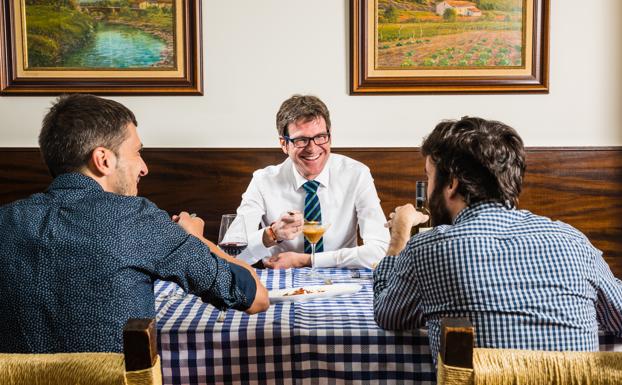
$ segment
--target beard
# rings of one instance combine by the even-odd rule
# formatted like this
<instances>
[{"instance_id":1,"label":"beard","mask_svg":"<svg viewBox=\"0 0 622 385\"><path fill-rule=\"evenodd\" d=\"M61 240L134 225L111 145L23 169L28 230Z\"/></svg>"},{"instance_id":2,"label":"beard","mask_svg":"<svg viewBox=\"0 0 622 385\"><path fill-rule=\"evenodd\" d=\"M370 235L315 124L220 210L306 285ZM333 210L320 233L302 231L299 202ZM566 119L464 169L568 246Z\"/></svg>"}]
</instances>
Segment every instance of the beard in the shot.
<instances>
[{"instance_id":1,"label":"beard","mask_svg":"<svg viewBox=\"0 0 622 385\"><path fill-rule=\"evenodd\" d=\"M115 172L116 172L117 176L116 180L114 181L113 192L119 195L128 196L136 196L137 194L136 187L129 174L127 166L124 163L120 162L117 165Z\"/></svg>"},{"instance_id":2,"label":"beard","mask_svg":"<svg viewBox=\"0 0 622 385\"><path fill-rule=\"evenodd\" d=\"M131 189L130 185L128 182L127 178L123 177L121 177L116 180L113 188L115 193L119 195L128 196L133 195Z\"/></svg>"},{"instance_id":3,"label":"beard","mask_svg":"<svg viewBox=\"0 0 622 385\"><path fill-rule=\"evenodd\" d=\"M439 183L434 188L434 190L429 198L429 207L432 225L432 226L447 225L451 225L453 221L443 196L442 187Z\"/></svg>"}]
</instances>

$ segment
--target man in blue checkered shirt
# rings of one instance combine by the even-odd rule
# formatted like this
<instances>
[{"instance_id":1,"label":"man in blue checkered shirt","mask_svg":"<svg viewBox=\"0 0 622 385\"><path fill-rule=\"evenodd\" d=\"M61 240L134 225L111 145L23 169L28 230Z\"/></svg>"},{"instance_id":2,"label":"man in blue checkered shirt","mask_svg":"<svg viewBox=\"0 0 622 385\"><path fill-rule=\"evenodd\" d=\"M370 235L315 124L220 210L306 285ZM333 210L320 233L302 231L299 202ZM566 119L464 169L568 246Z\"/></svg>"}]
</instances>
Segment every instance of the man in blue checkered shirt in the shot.
<instances>
[{"instance_id":1,"label":"man in blue checkered shirt","mask_svg":"<svg viewBox=\"0 0 622 385\"><path fill-rule=\"evenodd\" d=\"M439 351L441 317L468 317L476 328L476 346L514 349L598 351L598 328L622 335L622 282L613 275L598 249L594 248L583 234L569 225L517 209L525 167L523 141L512 128L499 122L467 117L457 121L446 121L438 124L422 145L428 184L429 207L434 228L410 238L410 227L427 220L427 216L417 212L411 204L399 207L390 215L391 241L387 255L374 271L374 309L376 322L383 328L394 330L428 327L432 354L435 361Z\"/></svg>"}]
</instances>

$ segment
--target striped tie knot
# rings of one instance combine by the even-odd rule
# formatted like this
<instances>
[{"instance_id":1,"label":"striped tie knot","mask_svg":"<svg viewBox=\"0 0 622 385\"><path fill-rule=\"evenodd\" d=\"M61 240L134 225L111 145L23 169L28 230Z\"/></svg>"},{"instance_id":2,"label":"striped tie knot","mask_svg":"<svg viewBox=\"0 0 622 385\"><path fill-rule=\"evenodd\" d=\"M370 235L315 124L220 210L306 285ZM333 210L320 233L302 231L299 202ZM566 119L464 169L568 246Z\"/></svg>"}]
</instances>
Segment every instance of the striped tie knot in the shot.
<instances>
[{"instance_id":1,"label":"striped tie knot","mask_svg":"<svg viewBox=\"0 0 622 385\"><path fill-rule=\"evenodd\" d=\"M303 186L306 192L310 194L316 194L318 188L320 183L314 180L311 180L304 183Z\"/></svg>"}]
</instances>

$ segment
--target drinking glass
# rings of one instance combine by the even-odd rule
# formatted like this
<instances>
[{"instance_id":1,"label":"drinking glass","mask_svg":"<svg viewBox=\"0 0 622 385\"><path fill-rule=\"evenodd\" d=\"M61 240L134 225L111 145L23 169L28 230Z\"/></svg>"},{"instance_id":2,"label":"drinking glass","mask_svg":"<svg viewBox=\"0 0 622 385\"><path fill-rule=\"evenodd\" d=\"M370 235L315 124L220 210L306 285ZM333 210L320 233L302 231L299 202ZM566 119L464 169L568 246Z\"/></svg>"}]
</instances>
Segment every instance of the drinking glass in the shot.
<instances>
[{"instance_id":1,"label":"drinking glass","mask_svg":"<svg viewBox=\"0 0 622 385\"><path fill-rule=\"evenodd\" d=\"M322 237L330 225L326 223L322 223L321 221L305 221L303 225L303 232L304 236L311 245L311 271L309 275L312 277L323 278L326 282L326 279L318 273L315 268L315 251L317 243Z\"/></svg>"},{"instance_id":2,"label":"drinking glass","mask_svg":"<svg viewBox=\"0 0 622 385\"><path fill-rule=\"evenodd\" d=\"M229 214L222 215L219 232L218 243L219 248L231 256L238 256L248 245L245 222L243 215Z\"/></svg>"}]
</instances>

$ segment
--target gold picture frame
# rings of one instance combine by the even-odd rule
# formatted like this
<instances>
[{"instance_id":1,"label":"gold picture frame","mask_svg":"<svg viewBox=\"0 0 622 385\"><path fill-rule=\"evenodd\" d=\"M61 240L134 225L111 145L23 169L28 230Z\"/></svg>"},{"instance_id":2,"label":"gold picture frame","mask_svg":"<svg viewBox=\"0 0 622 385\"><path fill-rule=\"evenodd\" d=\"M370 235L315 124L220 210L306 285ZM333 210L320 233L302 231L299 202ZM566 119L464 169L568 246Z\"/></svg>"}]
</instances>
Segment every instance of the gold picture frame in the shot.
<instances>
[{"instance_id":1,"label":"gold picture frame","mask_svg":"<svg viewBox=\"0 0 622 385\"><path fill-rule=\"evenodd\" d=\"M203 95L201 0L74 0L68 1L0 0L2 15L0 19L0 95L54 95L77 92L112 95Z\"/></svg>"},{"instance_id":2,"label":"gold picture frame","mask_svg":"<svg viewBox=\"0 0 622 385\"><path fill-rule=\"evenodd\" d=\"M350 94L355 95L388 94L531 93L548 93L549 0L491 0L455 1L425 0L417 1L395 0L350 0L351 37L350 42Z\"/></svg>"}]
</instances>

